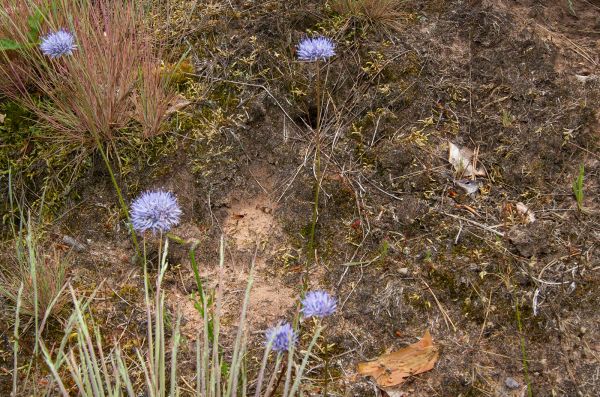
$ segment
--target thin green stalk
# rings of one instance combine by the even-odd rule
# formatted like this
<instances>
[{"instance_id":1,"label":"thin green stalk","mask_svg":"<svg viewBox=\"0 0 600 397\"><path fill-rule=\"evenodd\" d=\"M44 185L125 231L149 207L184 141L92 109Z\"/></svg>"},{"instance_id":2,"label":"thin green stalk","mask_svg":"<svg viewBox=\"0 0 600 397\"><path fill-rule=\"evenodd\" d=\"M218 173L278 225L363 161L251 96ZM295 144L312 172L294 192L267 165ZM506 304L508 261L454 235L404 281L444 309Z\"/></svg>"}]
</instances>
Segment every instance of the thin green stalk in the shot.
<instances>
[{"instance_id":1,"label":"thin green stalk","mask_svg":"<svg viewBox=\"0 0 600 397\"><path fill-rule=\"evenodd\" d=\"M515 305L516 314L516 318L518 327L520 342L522 357L523 369L525 381L527 385L527 393L528 397L533 397L533 393L530 380L528 369L528 362L525 343L525 340L523 336L523 332L520 312L518 298L517 299Z\"/></svg>"},{"instance_id":2,"label":"thin green stalk","mask_svg":"<svg viewBox=\"0 0 600 397\"><path fill-rule=\"evenodd\" d=\"M168 266L166 259L168 248L168 240L165 241L164 253L159 253L159 272L156 283L155 322L155 354L154 371L158 378L155 381L155 396L159 397L162 390L164 392L166 387L165 366L165 356L166 350L165 346L164 323L164 304L165 296L161 289L162 281ZM162 232L161 234L161 243L162 241Z\"/></svg>"},{"instance_id":3,"label":"thin green stalk","mask_svg":"<svg viewBox=\"0 0 600 397\"><path fill-rule=\"evenodd\" d=\"M10 222L9 221L12 230L13 236L17 237L16 236L16 233L14 215L13 191L12 182L12 171L11 167L9 167L8 174L8 190L10 209L10 213L11 217Z\"/></svg>"},{"instance_id":4,"label":"thin green stalk","mask_svg":"<svg viewBox=\"0 0 600 397\"><path fill-rule=\"evenodd\" d=\"M160 336L157 342L157 355L159 358L159 362L157 368L155 369L158 374L158 378L156 396L161 396L161 393L166 389L165 362L165 356L166 352L165 345L164 322L164 293L160 292L160 300L156 299L159 304L156 308L156 334Z\"/></svg>"},{"instance_id":5,"label":"thin green stalk","mask_svg":"<svg viewBox=\"0 0 600 397\"><path fill-rule=\"evenodd\" d=\"M293 397L298 390L302 379L302 375L305 369L312 350L317 340L321 333L324 328L323 326L319 325L311 341L305 354L302 362L300 367L297 371L295 376L295 380L292 387L289 395L285 395L285 397Z\"/></svg>"},{"instance_id":6,"label":"thin green stalk","mask_svg":"<svg viewBox=\"0 0 600 397\"><path fill-rule=\"evenodd\" d=\"M202 332L198 331L196 339L196 396L200 397L204 397L205 395L204 375L202 357L201 351L202 349L200 340Z\"/></svg>"},{"instance_id":7,"label":"thin green stalk","mask_svg":"<svg viewBox=\"0 0 600 397\"><path fill-rule=\"evenodd\" d=\"M224 262L224 237L221 235L219 255L219 279L220 281L218 287L216 305L216 311L217 315L214 316L213 329L213 343L211 377L210 381L211 393L210 395L216 397L221 397L221 370L219 346L220 322L220 315L222 307L223 286Z\"/></svg>"},{"instance_id":8,"label":"thin green stalk","mask_svg":"<svg viewBox=\"0 0 600 397\"><path fill-rule=\"evenodd\" d=\"M140 256L140 251L138 242L137 237L130 218L129 213L128 207L123 197L122 192L118 184L108 158L106 154L99 138L98 134L94 134L94 136L97 147L101 154L105 164L109 173L118 198L121 209L125 216L127 220L128 227L134 246L137 255Z\"/></svg>"},{"instance_id":9,"label":"thin green stalk","mask_svg":"<svg viewBox=\"0 0 600 397\"><path fill-rule=\"evenodd\" d=\"M318 213L319 197L321 185L321 166L320 161L321 139L321 120L322 106L321 95L320 62L316 60L316 88L315 90L317 110L317 123L315 131L315 165L316 181L313 201L314 199L312 220L309 239L308 252L309 258L317 260L316 245L315 239L317 222L318 222Z\"/></svg>"},{"instance_id":10,"label":"thin green stalk","mask_svg":"<svg viewBox=\"0 0 600 397\"><path fill-rule=\"evenodd\" d=\"M205 317L205 306L210 307L212 304L212 299L207 299L200 276L199 272L199 268L196 260L195 251L198 243L194 243L190 249L189 253L189 257L194 276L196 283L198 291L200 302L196 302L195 307L199 312L202 317L207 319L209 327L208 328L208 336L211 341L213 340L212 314L208 313L207 312Z\"/></svg>"},{"instance_id":11,"label":"thin green stalk","mask_svg":"<svg viewBox=\"0 0 600 397\"><path fill-rule=\"evenodd\" d=\"M291 345L287 353L288 354L287 361L287 366L285 380L283 396L288 397L288 392L290 389L292 377L292 371L294 367L294 358L295 348L294 344L290 340L288 345Z\"/></svg>"},{"instance_id":12,"label":"thin green stalk","mask_svg":"<svg viewBox=\"0 0 600 397\"><path fill-rule=\"evenodd\" d=\"M177 379L177 356L180 340L180 325L182 316L180 312L179 312L177 317L172 344L171 363L171 373L170 396L174 397L178 394Z\"/></svg>"},{"instance_id":13,"label":"thin green stalk","mask_svg":"<svg viewBox=\"0 0 600 397\"><path fill-rule=\"evenodd\" d=\"M158 256L158 261L159 261L158 265L158 269L159 271L161 270L162 262L162 243L163 233L161 229L159 236Z\"/></svg>"},{"instance_id":14,"label":"thin green stalk","mask_svg":"<svg viewBox=\"0 0 600 397\"><path fill-rule=\"evenodd\" d=\"M246 365L245 356L245 352L243 356L244 360L242 363L241 370L242 380L241 393L241 397L247 397L248 378L247 376L248 374L248 370ZM246 334L244 341L244 346L247 346L247 336Z\"/></svg>"},{"instance_id":15,"label":"thin green stalk","mask_svg":"<svg viewBox=\"0 0 600 397\"><path fill-rule=\"evenodd\" d=\"M20 315L21 301L22 299L23 283L21 283L17 296L15 319L14 331L13 336L14 340L13 345L13 385L12 390L11 397L16 397L17 395L18 364L19 337Z\"/></svg>"},{"instance_id":16,"label":"thin green stalk","mask_svg":"<svg viewBox=\"0 0 600 397\"><path fill-rule=\"evenodd\" d=\"M284 387L284 392L283 396L288 397L288 392L292 385L291 380L292 382L291 372L294 366L295 344L290 342L291 347L288 351L288 355L286 377L286 381ZM298 336L301 332L300 314L301 302L298 302L296 312L296 314L294 318L292 327L297 332ZM308 270L306 273L305 284L301 293L302 298L308 287ZM298 376L298 374L295 375Z\"/></svg>"},{"instance_id":17,"label":"thin green stalk","mask_svg":"<svg viewBox=\"0 0 600 397\"><path fill-rule=\"evenodd\" d=\"M204 332L203 333L203 343L202 360L203 364L201 370L202 379L201 381L203 393L200 395L203 397L211 396L213 395L210 389L212 387L211 384L212 370L211 372L209 367L210 353L210 348L209 344L208 331L209 327L206 314L208 309L205 301L204 305L204 309L205 315L203 323Z\"/></svg>"},{"instance_id":18,"label":"thin green stalk","mask_svg":"<svg viewBox=\"0 0 600 397\"><path fill-rule=\"evenodd\" d=\"M244 348L246 344L244 336L245 332L246 319L250 297L250 294L253 283L254 275L254 270L256 255L256 251L253 259L248 280L239 321L239 327L235 342L233 354L231 361L231 365L230 372L227 384L227 393L224 395L229 395L232 397L236 397L237 395L238 377L241 363L244 353Z\"/></svg>"},{"instance_id":19,"label":"thin green stalk","mask_svg":"<svg viewBox=\"0 0 600 397\"><path fill-rule=\"evenodd\" d=\"M272 348L273 340L269 340L265 348L264 353L256 384L256 387L254 397L260 397L260 393L262 388L262 384L263 384L266 367L271 349Z\"/></svg>"},{"instance_id":20,"label":"thin green stalk","mask_svg":"<svg viewBox=\"0 0 600 397\"><path fill-rule=\"evenodd\" d=\"M149 275L148 274L146 252L146 242L144 238L143 243L143 253L142 260L143 264L144 282L144 287L146 310L146 314L148 341L148 362L152 364L154 363L154 345L152 327L152 316L151 311L152 303L150 297ZM147 375L148 382L154 381L154 375L155 374L151 373ZM145 366L142 361L143 368L146 373L146 365ZM150 371L152 372L152 365L148 365ZM153 383L147 383L150 385Z\"/></svg>"},{"instance_id":21,"label":"thin green stalk","mask_svg":"<svg viewBox=\"0 0 600 397\"><path fill-rule=\"evenodd\" d=\"M282 376L285 369L280 370L281 365L283 356L281 354L277 354L276 361L271 378L267 386L264 396L269 397L273 394L280 382ZM277 375L278 372L281 375Z\"/></svg>"},{"instance_id":22,"label":"thin green stalk","mask_svg":"<svg viewBox=\"0 0 600 397\"><path fill-rule=\"evenodd\" d=\"M27 232L26 243L28 251L29 258L31 279L33 288L34 304L34 312L35 334L35 338L36 340L33 353L35 357L37 355L38 347L38 342L40 338L39 331L39 319L38 296L37 273L37 260L33 239L34 239L33 234L31 222L31 217L28 213L28 227Z\"/></svg>"},{"instance_id":23,"label":"thin green stalk","mask_svg":"<svg viewBox=\"0 0 600 397\"><path fill-rule=\"evenodd\" d=\"M329 364L329 357L326 357L325 359L324 368L325 378L325 382L323 390L323 396L327 396L328 394L328 390L330 374L329 371L330 371Z\"/></svg>"}]
</instances>

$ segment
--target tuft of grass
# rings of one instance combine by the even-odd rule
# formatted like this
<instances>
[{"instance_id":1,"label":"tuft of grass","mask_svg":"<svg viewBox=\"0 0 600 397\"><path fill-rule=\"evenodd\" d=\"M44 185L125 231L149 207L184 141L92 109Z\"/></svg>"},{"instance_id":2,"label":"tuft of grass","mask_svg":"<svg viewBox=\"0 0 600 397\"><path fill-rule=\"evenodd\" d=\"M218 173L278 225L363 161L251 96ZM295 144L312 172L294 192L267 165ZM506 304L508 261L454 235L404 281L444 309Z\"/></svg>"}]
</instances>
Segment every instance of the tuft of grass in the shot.
<instances>
[{"instance_id":1,"label":"tuft of grass","mask_svg":"<svg viewBox=\"0 0 600 397\"><path fill-rule=\"evenodd\" d=\"M4 94L22 103L34 113L49 130L45 138L76 148L95 149L97 139L106 144L120 139L119 130L137 120L141 125L142 135L146 137L158 133L160 124L166 115L167 106L172 94L163 74L159 73L160 67L157 47L152 39L152 33L144 20L145 12L142 6L133 1L54 0L49 6L46 2L31 0L7 0L7 10L17 9L28 17L24 24L23 17L16 19L12 12L0 11L0 24L7 26L13 31L11 39L21 47L2 52L4 60L0 65L0 75L10 81L15 90L7 90ZM73 54L55 59L48 58L39 51L39 36L60 29L67 29L75 34L77 47ZM37 29L37 37L31 37L30 22L37 15L41 15Z\"/></svg>"},{"instance_id":2,"label":"tuft of grass","mask_svg":"<svg viewBox=\"0 0 600 397\"><path fill-rule=\"evenodd\" d=\"M26 236L17 236L15 255L0 263L0 294L8 303L8 310L15 310L18 305L20 315L30 318L29 324L34 320L39 328L38 332L42 331L47 320L51 318L60 318L67 306L69 300L63 293L66 283L66 275L67 263L58 251L54 249L47 252L37 240L35 228L30 220L27 226Z\"/></svg>"},{"instance_id":3,"label":"tuft of grass","mask_svg":"<svg viewBox=\"0 0 600 397\"><path fill-rule=\"evenodd\" d=\"M147 45L145 51L142 55L143 59L139 67L137 84L136 89L132 95L133 111L133 118L139 123L142 128L142 137L146 139L160 134L162 125L168 114L170 105L175 97L175 92L172 88L171 74L164 72L156 61L156 56L152 51L151 45Z\"/></svg>"},{"instance_id":4,"label":"tuft of grass","mask_svg":"<svg viewBox=\"0 0 600 397\"><path fill-rule=\"evenodd\" d=\"M111 341L109 352L99 327L95 321L90 303L93 301L98 289L87 299L78 298L73 288L69 286L74 309L64 329L64 336L61 341L59 347L50 351L43 340L38 341L47 366L55 382L53 386L64 397L72 395L68 385L73 385L78 395L86 397L118 396L125 395L132 397L142 394L152 397L162 397L179 395L180 391L177 380L177 357L180 340L180 327L181 315L177 316L172 335L169 337L166 332L167 323L165 303L165 293L162 287L162 282L168 266L167 260L168 240L160 260L160 267L154 290L154 297L150 293L151 288L147 268L147 262L144 258L144 281L146 314L148 321L145 352L137 350L134 358L124 357L122 347L117 341ZM134 377L141 371L143 379L141 389Z\"/></svg>"},{"instance_id":5,"label":"tuft of grass","mask_svg":"<svg viewBox=\"0 0 600 397\"><path fill-rule=\"evenodd\" d=\"M400 28L400 21L403 17L399 10L402 0L332 0L331 7L333 11L341 15L354 17L364 21L371 25L377 25L394 30Z\"/></svg>"},{"instance_id":6,"label":"tuft of grass","mask_svg":"<svg viewBox=\"0 0 600 397\"><path fill-rule=\"evenodd\" d=\"M572 188L573 193L576 199L578 210L582 212L585 210L583 205L584 195L583 189L584 187L584 177L585 171L583 163L580 167L578 176L573 183Z\"/></svg>"},{"instance_id":7,"label":"tuft of grass","mask_svg":"<svg viewBox=\"0 0 600 397\"><path fill-rule=\"evenodd\" d=\"M31 395L39 395L40 385L32 378L37 379L40 375L40 368L37 362L38 349L46 323L51 319L62 319L69 301L64 293L66 285L65 275L66 265L56 251L51 255L44 255L42 248L37 239L37 235L29 215L27 224L21 222L25 230L14 231L16 236L16 253L10 264L2 263L0 267L0 294L7 303L5 309L14 311L12 392L10 396L17 396L19 387ZM22 338L33 324L35 330L33 348L33 355L27 359L20 358L20 350ZM25 324L21 326L22 317L26 319ZM25 218L21 210L21 219Z\"/></svg>"},{"instance_id":8,"label":"tuft of grass","mask_svg":"<svg viewBox=\"0 0 600 397\"><path fill-rule=\"evenodd\" d=\"M524 379L527 386L527 393L528 397L533 397L533 392L530 379L528 367L528 362L525 340L523 336L523 328L521 314L519 307L519 302L518 297L515 302L515 312L517 324L519 335L519 340L521 349L523 370Z\"/></svg>"},{"instance_id":9,"label":"tuft of grass","mask_svg":"<svg viewBox=\"0 0 600 397\"><path fill-rule=\"evenodd\" d=\"M50 350L42 338L37 342L54 381L49 390L56 390L64 397L76 394L84 397L123 396L136 397L141 394L151 397L178 396L190 390L191 385L179 377L177 356L182 339L180 334L181 314L178 312L171 334L167 333L170 315L165 306L165 292L161 286L168 267L167 259L168 243L167 238L160 260L159 272L153 289L147 269L147 263L144 257L144 282L146 315L148 323L145 343L131 358L123 354L124 350L117 341L110 341L110 351L93 316L92 304L98 289L86 299L78 298L76 292L69 286L74 309L64 328L64 336L59 345ZM257 397L279 395L290 397L298 395L305 370L312 351L324 327L319 324L305 352L299 357L293 348L286 355L279 353L273 358L270 342L266 345L260 368L255 381L251 381L246 364L248 339L247 316L253 279L254 260L252 265L242 304L237 333L232 346L227 349L222 345L220 324L222 311L224 260L224 241L222 237L219 252L220 281L211 308L205 295L202 301L203 325L196 338L196 376L195 395L210 397L229 397L253 395ZM266 369L275 360L273 372L268 377ZM284 378L283 391L277 389ZM203 289L199 284L198 289L204 295ZM301 359L300 363L295 363L297 358ZM138 382L138 375L141 371L141 378Z\"/></svg>"},{"instance_id":10,"label":"tuft of grass","mask_svg":"<svg viewBox=\"0 0 600 397\"><path fill-rule=\"evenodd\" d=\"M19 52L35 46L39 41L39 31L42 14L38 11L32 11L26 1L3 1L0 11L0 54L0 68L3 72L13 75L12 78L4 78L0 79L0 94L8 94L17 95L19 91L19 87L23 85L28 86L32 83L31 77L35 76L28 62L24 58L19 55ZM26 71L21 75L15 75L19 71ZM41 1L36 1L37 6L41 5Z\"/></svg>"}]
</instances>

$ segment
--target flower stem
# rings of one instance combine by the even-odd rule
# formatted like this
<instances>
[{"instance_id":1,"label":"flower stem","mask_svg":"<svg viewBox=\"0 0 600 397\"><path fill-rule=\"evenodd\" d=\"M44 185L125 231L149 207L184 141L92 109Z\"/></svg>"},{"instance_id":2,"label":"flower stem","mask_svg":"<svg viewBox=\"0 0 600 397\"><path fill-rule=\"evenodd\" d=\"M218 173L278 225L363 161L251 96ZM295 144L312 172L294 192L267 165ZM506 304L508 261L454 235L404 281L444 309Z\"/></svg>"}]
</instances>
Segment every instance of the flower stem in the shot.
<instances>
[{"instance_id":1,"label":"flower stem","mask_svg":"<svg viewBox=\"0 0 600 397\"><path fill-rule=\"evenodd\" d=\"M97 147L101 154L111 178L111 180L116 191L121 209L127 219L127 223L128 227L136 253L141 258L141 253L139 247L137 239L129 214L128 208L123 197L122 192L117 182L109 160L100 141L98 134L94 134L94 136Z\"/></svg>"},{"instance_id":2,"label":"flower stem","mask_svg":"<svg viewBox=\"0 0 600 397\"><path fill-rule=\"evenodd\" d=\"M314 192L314 199L312 219L308 248L308 256L316 262L317 260L317 251L315 239L318 219L318 213L319 197L322 179L321 172L320 156L321 144L321 115L322 111L321 90L320 61L315 62L316 70L316 87L315 92L316 96L317 116L315 132L315 168L316 180Z\"/></svg>"},{"instance_id":3,"label":"flower stem","mask_svg":"<svg viewBox=\"0 0 600 397\"><path fill-rule=\"evenodd\" d=\"M533 393L530 380L528 368L528 361L525 342L525 339L523 335L523 330L520 311L519 306L519 300L518 297L515 301L515 311L517 323L519 334L520 344L522 356L522 360L523 372L527 389L527 397L533 397Z\"/></svg>"}]
</instances>

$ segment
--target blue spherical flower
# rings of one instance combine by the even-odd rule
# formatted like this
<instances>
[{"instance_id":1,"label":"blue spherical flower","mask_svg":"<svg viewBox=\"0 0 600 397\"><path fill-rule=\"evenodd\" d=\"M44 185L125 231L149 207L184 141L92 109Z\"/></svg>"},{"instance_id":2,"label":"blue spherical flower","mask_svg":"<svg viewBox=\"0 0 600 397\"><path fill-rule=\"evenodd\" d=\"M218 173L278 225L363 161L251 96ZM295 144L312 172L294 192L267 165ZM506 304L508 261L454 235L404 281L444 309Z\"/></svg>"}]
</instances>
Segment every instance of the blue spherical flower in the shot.
<instances>
[{"instance_id":1,"label":"blue spherical flower","mask_svg":"<svg viewBox=\"0 0 600 397\"><path fill-rule=\"evenodd\" d=\"M325 317L334 313L337 307L337 300L324 291L312 291L307 293L305 297L302 301L302 312L305 317Z\"/></svg>"},{"instance_id":2,"label":"blue spherical flower","mask_svg":"<svg viewBox=\"0 0 600 397\"><path fill-rule=\"evenodd\" d=\"M325 60L335 55L335 45L331 39L322 36L320 37L303 39L297 46L297 51L298 59L304 61L310 61Z\"/></svg>"},{"instance_id":3,"label":"blue spherical flower","mask_svg":"<svg viewBox=\"0 0 600 397\"><path fill-rule=\"evenodd\" d=\"M288 322L280 324L269 329L265 332L265 344L272 343L271 347L273 351L281 352L290 350L291 346L296 344L298 337L296 333Z\"/></svg>"},{"instance_id":4,"label":"blue spherical flower","mask_svg":"<svg viewBox=\"0 0 600 397\"><path fill-rule=\"evenodd\" d=\"M158 190L156 191L149 191L145 192L134 201L131 206L131 219L134 229L142 233L151 229L153 233L160 232L166 232L179 223L182 212L178 204L175 196L170 192Z\"/></svg>"},{"instance_id":5,"label":"blue spherical flower","mask_svg":"<svg viewBox=\"0 0 600 397\"><path fill-rule=\"evenodd\" d=\"M72 55L73 50L76 48L74 35L66 30L58 30L47 35L41 38L40 50L41 50L43 54L51 58L55 58L66 55Z\"/></svg>"}]
</instances>

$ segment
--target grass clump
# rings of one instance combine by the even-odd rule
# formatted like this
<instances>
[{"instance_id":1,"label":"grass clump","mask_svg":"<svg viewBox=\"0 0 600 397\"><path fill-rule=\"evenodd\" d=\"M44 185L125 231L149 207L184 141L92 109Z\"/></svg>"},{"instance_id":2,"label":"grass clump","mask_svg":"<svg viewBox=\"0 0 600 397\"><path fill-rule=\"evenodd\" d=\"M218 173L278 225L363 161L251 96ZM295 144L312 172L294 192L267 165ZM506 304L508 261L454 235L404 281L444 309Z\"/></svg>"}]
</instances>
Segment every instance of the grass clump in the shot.
<instances>
[{"instance_id":1,"label":"grass clump","mask_svg":"<svg viewBox=\"0 0 600 397\"><path fill-rule=\"evenodd\" d=\"M583 192L584 184L584 180L585 170L584 165L581 165L579 171L577 178L574 181L572 185L572 190L576 200L578 210L585 213L585 209L583 205L584 195L584 190Z\"/></svg>"},{"instance_id":2,"label":"grass clump","mask_svg":"<svg viewBox=\"0 0 600 397\"><path fill-rule=\"evenodd\" d=\"M0 295L9 302L9 308L15 310L17 303L18 290L22 284L23 288L20 313L33 319L36 309L38 313L43 313L47 316L57 317L63 312L68 302L67 298L63 293L66 279L67 262L55 248L46 253L35 240L32 233L25 240L19 239L16 245L16 255L0 264Z\"/></svg>"},{"instance_id":3,"label":"grass clump","mask_svg":"<svg viewBox=\"0 0 600 397\"><path fill-rule=\"evenodd\" d=\"M298 356L296 347L298 322L296 318L294 329L290 328L288 341L266 337L264 353L260 367L255 375L251 374L247 366L249 332L246 321L253 279L253 264L244 296L236 335L231 346L224 346L221 331L223 288L222 276L214 295L214 299L207 299L201 284L197 278L203 324L196 339L195 386L181 377L178 359L179 350L183 341L180 330L182 315L169 313L165 305L166 294L162 287L167 268L168 238L161 256L156 280L153 286L147 269L148 263L144 260L144 289L147 326L144 344L131 357L118 341L112 341L109 350L98 324L94 319L92 305L98 289L85 299L79 298L73 288L69 286L74 309L63 329L64 337L54 348L50 349L43 338L36 340L53 381L48 387L66 397L75 394L82 396L124 396L137 397L141 393L150 397L178 396L193 389L194 395L212 397L218 396L229 397L240 395L268 396L279 395L287 397L301 394L301 381L312 351L324 329L319 318L332 314L336 307L336 300L319 291L319 300L313 297L309 313L307 299L303 303L305 316L314 316L317 324L305 352ZM221 276L224 270L224 242L221 238L219 269ZM327 298L327 307L320 299L321 294ZM15 374L19 371L15 363Z\"/></svg>"},{"instance_id":4,"label":"grass clump","mask_svg":"<svg viewBox=\"0 0 600 397\"><path fill-rule=\"evenodd\" d=\"M57 320L62 319L68 304L68 299L65 295L67 264L57 251L53 251L49 254L45 253L44 246L38 241L38 231L34 227L29 216L27 223L23 222L23 229L16 232L16 248L14 256L9 258L2 258L0 265L0 295L6 304L3 308L14 315L14 326L12 347L13 351L12 391L11 396L16 396L19 387L34 395L38 395L38 383L32 380L31 375L35 378L39 377L39 368L35 362L35 359L45 326L52 319ZM23 337L33 325L35 331L32 346L26 346L33 349L33 356L28 360L20 359ZM21 218L25 219L24 215L21 211ZM26 320L23 326L21 320Z\"/></svg>"},{"instance_id":5,"label":"grass clump","mask_svg":"<svg viewBox=\"0 0 600 397\"><path fill-rule=\"evenodd\" d=\"M60 318L69 303L67 297L63 294L66 283L67 262L56 249L48 250L38 239L38 232L30 218L24 226L25 230L17 231L15 246L15 254L4 257L0 263L0 295L8 303L5 308L12 312L17 311L22 315L28 318L26 328L35 322L36 336L41 333L47 321L51 318Z\"/></svg>"},{"instance_id":6,"label":"grass clump","mask_svg":"<svg viewBox=\"0 0 600 397\"><path fill-rule=\"evenodd\" d=\"M338 14L345 16L353 17L363 21L372 26L380 26L386 29L390 29L395 30L400 28L400 20L404 17L399 10L402 0L333 0L331 3L331 9Z\"/></svg>"},{"instance_id":7,"label":"grass clump","mask_svg":"<svg viewBox=\"0 0 600 397\"><path fill-rule=\"evenodd\" d=\"M31 110L48 130L45 138L77 149L96 148L98 140L105 144L120 139L119 130L136 121L140 124L139 132L144 138L157 134L172 96L168 83L160 72L159 52L153 41L150 29L144 21L145 12L142 7L131 1L120 2L80 0L76 1L56 0L50 5L36 0L7 0L7 6L0 14L0 24L13 33L9 39L20 47L2 51L3 61L0 65L0 75L12 84L3 94L21 103ZM57 54L44 52L44 45L50 36L63 31L75 40L71 51ZM13 9L19 9L19 13L28 17L16 18ZM31 31L32 23L38 24L33 35Z\"/></svg>"}]
</instances>

